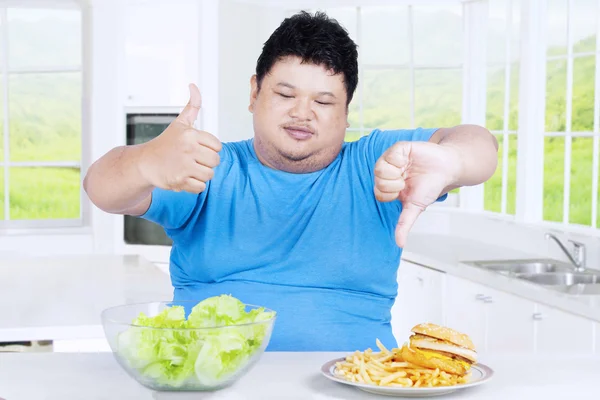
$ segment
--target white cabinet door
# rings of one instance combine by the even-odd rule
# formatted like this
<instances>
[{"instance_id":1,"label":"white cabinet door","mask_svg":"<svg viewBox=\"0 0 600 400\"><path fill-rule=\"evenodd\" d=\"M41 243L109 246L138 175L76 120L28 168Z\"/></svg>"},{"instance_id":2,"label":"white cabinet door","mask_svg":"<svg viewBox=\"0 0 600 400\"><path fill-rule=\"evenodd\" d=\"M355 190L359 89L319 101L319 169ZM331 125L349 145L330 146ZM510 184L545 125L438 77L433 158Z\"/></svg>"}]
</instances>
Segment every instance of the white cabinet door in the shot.
<instances>
[{"instance_id":1,"label":"white cabinet door","mask_svg":"<svg viewBox=\"0 0 600 400\"><path fill-rule=\"evenodd\" d=\"M541 354L556 354L560 353L579 354L589 354L593 353L594 339L594 324L591 320L556 309L538 304L537 313L535 316L537 333L536 338L536 351Z\"/></svg>"},{"instance_id":2,"label":"white cabinet door","mask_svg":"<svg viewBox=\"0 0 600 400\"><path fill-rule=\"evenodd\" d=\"M486 346L486 310L484 302L486 287L454 276L447 275L445 281L446 285L443 303L444 307L445 325L450 328L460 331L470 336L475 346L477 351L484 351Z\"/></svg>"},{"instance_id":3,"label":"white cabinet door","mask_svg":"<svg viewBox=\"0 0 600 400\"><path fill-rule=\"evenodd\" d=\"M600 355L600 323L595 323L595 354Z\"/></svg>"},{"instance_id":4,"label":"white cabinet door","mask_svg":"<svg viewBox=\"0 0 600 400\"><path fill-rule=\"evenodd\" d=\"M491 289L485 289L486 296L483 300L486 308L487 317L486 338L486 351L495 354L508 352L512 353L529 354L534 353L535 331L533 316L536 307L534 302L511 294Z\"/></svg>"},{"instance_id":5,"label":"white cabinet door","mask_svg":"<svg viewBox=\"0 0 600 400\"><path fill-rule=\"evenodd\" d=\"M124 93L126 105L140 107L183 107L189 99L188 84L192 82L199 85L199 55L200 51L199 40L200 3L193 0L173 0L169 1L151 0L145 1L127 0L122 17L122 26L124 41Z\"/></svg>"},{"instance_id":6,"label":"white cabinet door","mask_svg":"<svg viewBox=\"0 0 600 400\"><path fill-rule=\"evenodd\" d=\"M410 329L420 323L429 322L443 324L442 302L444 273L402 260L398 271L398 295L392 310L392 327L394 335L401 346L410 335Z\"/></svg>"}]
</instances>

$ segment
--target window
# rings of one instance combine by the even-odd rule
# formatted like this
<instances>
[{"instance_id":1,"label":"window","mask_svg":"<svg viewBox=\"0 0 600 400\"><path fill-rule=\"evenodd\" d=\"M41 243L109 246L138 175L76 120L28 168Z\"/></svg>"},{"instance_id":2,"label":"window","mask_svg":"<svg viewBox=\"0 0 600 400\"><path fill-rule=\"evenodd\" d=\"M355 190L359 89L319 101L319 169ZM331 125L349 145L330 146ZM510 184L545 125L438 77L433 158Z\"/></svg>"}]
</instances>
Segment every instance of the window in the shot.
<instances>
[{"instance_id":1,"label":"window","mask_svg":"<svg viewBox=\"0 0 600 400\"><path fill-rule=\"evenodd\" d=\"M0 134L0 226L9 227L71 226L81 224L81 191L80 178L82 127L82 95L83 81L81 44L82 36L81 10L54 5L46 9L26 7L21 8L7 7L0 8Z\"/></svg>"},{"instance_id":2,"label":"window","mask_svg":"<svg viewBox=\"0 0 600 400\"><path fill-rule=\"evenodd\" d=\"M331 17L335 18L348 30L350 35L359 46L359 85L350 106L349 122L351 127L347 130L346 141L352 141L370 133L374 128L389 129L448 126L461 124L462 106L463 24L462 17L462 6L458 2L448 5L369 6L354 8L335 8L323 10Z\"/></svg>"},{"instance_id":3,"label":"window","mask_svg":"<svg viewBox=\"0 0 600 400\"><path fill-rule=\"evenodd\" d=\"M519 5L517 0L490 0L488 4L488 29L486 67L486 127L497 137L499 148L497 170L493 177L484 184L484 209L493 212L514 215L516 208L517 133L518 129L519 51L519 26L520 22Z\"/></svg>"},{"instance_id":4,"label":"window","mask_svg":"<svg viewBox=\"0 0 600 400\"><path fill-rule=\"evenodd\" d=\"M598 121L599 103L597 58L599 53L596 37L598 29L598 0L548 0L546 14L546 38L547 42L546 61L546 99L544 141L543 220L598 227L598 146L599 126Z\"/></svg>"}]
</instances>

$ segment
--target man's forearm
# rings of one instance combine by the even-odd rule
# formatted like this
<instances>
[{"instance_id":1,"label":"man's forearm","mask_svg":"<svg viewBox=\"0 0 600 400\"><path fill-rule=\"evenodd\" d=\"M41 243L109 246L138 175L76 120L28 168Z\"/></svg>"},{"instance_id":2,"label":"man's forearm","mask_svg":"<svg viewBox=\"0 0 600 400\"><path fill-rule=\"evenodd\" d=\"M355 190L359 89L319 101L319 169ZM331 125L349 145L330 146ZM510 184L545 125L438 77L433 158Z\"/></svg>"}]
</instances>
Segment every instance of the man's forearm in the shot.
<instances>
[{"instance_id":1,"label":"man's forearm","mask_svg":"<svg viewBox=\"0 0 600 400\"><path fill-rule=\"evenodd\" d=\"M139 166L141 147L137 146L123 146L114 148L94 163L89 169L84 179L83 186L91 201L99 208L107 212L123 214L132 212L139 214L143 212L139 207L150 195L153 187L140 173Z\"/></svg>"},{"instance_id":2,"label":"man's forearm","mask_svg":"<svg viewBox=\"0 0 600 400\"><path fill-rule=\"evenodd\" d=\"M439 145L451 148L457 153L457 164L450 190L457 187L477 185L487 181L494 173L497 167L498 159L498 143L495 137L485 128L475 125L462 125L451 128L446 128L436 133Z\"/></svg>"}]
</instances>

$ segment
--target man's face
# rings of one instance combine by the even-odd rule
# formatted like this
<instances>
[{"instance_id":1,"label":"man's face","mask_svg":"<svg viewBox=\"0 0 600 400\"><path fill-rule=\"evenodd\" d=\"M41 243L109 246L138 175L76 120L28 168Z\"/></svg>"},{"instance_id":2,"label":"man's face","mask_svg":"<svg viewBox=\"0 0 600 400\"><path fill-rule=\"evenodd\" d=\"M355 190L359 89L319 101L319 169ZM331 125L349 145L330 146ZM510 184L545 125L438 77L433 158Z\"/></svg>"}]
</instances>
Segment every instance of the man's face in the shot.
<instances>
[{"instance_id":1,"label":"man's face","mask_svg":"<svg viewBox=\"0 0 600 400\"><path fill-rule=\"evenodd\" d=\"M342 74L335 75L321 66L312 64L302 64L298 57L287 57L274 64L270 72L264 77L259 91L255 75L251 81L252 90L249 109L253 114L253 120L255 135L255 149L261 162L273 168L289 172L298 173L312 172L323 168L330 164L339 153L344 140L345 131L348 126L346 101L347 97Z\"/></svg>"}]
</instances>

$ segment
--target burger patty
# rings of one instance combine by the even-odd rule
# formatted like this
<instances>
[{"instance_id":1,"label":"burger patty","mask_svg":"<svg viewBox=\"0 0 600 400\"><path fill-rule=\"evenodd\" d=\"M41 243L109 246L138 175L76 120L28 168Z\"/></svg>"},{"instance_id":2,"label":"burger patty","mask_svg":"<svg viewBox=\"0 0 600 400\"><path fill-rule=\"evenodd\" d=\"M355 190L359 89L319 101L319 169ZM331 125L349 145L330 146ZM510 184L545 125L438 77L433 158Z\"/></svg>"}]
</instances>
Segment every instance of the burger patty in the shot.
<instances>
[{"instance_id":1,"label":"burger patty","mask_svg":"<svg viewBox=\"0 0 600 400\"><path fill-rule=\"evenodd\" d=\"M447 341L441 340L423 335L415 335L410 338L410 347L431 352L436 352L440 354L457 360L464 361L470 364L476 362L477 356L476 352L456 345Z\"/></svg>"}]
</instances>

